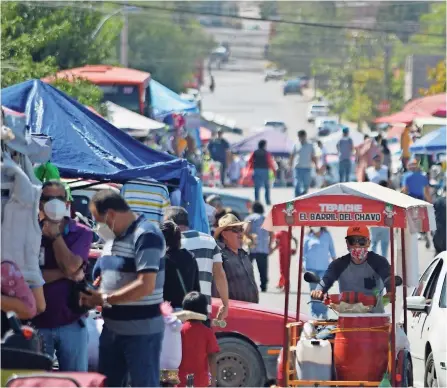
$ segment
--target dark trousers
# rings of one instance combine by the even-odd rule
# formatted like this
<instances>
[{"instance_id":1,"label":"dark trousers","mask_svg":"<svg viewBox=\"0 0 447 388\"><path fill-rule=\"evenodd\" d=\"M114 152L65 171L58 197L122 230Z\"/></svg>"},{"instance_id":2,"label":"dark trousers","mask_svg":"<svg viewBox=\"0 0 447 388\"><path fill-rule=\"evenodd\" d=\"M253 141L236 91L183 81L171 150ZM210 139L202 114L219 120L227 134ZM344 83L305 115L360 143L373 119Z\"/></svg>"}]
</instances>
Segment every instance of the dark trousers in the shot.
<instances>
[{"instance_id":1,"label":"dark trousers","mask_svg":"<svg viewBox=\"0 0 447 388\"><path fill-rule=\"evenodd\" d=\"M227 171L227 167L226 163L221 162L220 165L220 173L221 183L223 187L225 184L226 173Z\"/></svg>"},{"instance_id":2,"label":"dark trousers","mask_svg":"<svg viewBox=\"0 0 447 388\"><path fill-rule=\"evenodd\" d=\"M268 254L262 253L251 253L250 256L250 260L253 262L255 259L256 261L260 276L261 285L260 287L262 291L266 291L267 287L268 279Z\"/></svg>"}]
</instances>

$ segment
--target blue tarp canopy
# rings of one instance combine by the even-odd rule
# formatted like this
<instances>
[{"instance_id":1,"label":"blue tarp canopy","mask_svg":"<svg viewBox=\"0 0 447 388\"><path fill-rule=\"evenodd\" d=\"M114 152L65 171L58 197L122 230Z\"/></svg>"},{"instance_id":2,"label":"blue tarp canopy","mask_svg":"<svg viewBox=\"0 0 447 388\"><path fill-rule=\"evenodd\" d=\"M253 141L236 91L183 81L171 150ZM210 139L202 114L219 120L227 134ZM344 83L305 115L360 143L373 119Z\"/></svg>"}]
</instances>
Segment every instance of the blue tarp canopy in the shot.
<instances>
[{"instance_id":1,"label":"blue tarp canopy","mask_svg":"<svg viewBox=\"0 0 447 388\"><path fill-rule=\"evenodd\" d=\"M259 140L266 140L267 143L266 150L275 156L285 157L291 154L293 149L293 143L287 135L287 134L275 129L266 129L252 135L239 142L232 144L231 149L232 152L244 154L254 152L258 147Z\"/></svg>"},{"instance_id":2,"label":"blue tarp canopy","mask_svg":"<svg viewBox=\"0 0 447 388\"><path fill-rule=\"evenodd\" d=\"M422 137L413 144L410 148L410 152L417 154L429 154L446 153L446 125L436 130L434 130Z\"/></svg>"},{"instance_id":3,"label":"blue tarp canopy","mask_svg":"<svg viewBox=\"0 0 447 388\"><path fill-rule=\"evenodd\" d=\"M183 99L179 95L160 83L152 79L150 83L153 110L155 118L159 120L172 113L198 113L197 104Z\"/></svg>"},{"instance_id":4,"label":"blue tarp canopy","mask_svg":"<svg viewBox=\"0 0 447 388\"><path fill-rule=\"evenodd\" d=\"M193 203L197 195L202 196L201 187L190 173L189 166L186 160L153 150L134 139L56 88L39 80L30 80L1 90L2 105L18 112L24 112L31 132L45 134L52 138L52 161L59 169L63 177L124 182L128 180L151 178L161 182L175 182L181 190L183 202L187 204ZM204 204L196 210L206 219ZM204 228L193 225L200 230Z\"/></svg>"}]
</instances>

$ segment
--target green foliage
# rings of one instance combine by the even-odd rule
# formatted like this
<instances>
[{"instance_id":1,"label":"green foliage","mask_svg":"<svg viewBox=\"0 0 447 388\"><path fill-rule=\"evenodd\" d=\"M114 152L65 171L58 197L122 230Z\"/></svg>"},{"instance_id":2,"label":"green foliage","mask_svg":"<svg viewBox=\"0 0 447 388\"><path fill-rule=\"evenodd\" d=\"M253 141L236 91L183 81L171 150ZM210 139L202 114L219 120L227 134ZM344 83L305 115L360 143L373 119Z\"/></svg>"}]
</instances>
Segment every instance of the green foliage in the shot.
<instances>
[{"instance_id":1,"label":"green foliage","mask_svg":"<svg viewBox=\"0 0 447 388\"><path fill-rule=\"evenodd\" d=\"M421 90L423 95L434 95L446 92L446 60L440 61L436 67L428 70L428 77L431 82L431 84L429 88L425 90Z\"/></svg>"},{"instance_id":2,"label":"green foliage","mask_svg":"<svg viewBox=\"0 0 447 388\"><path fill-rule=\"evenodd\" d=\"M77 99L80 103L89 107L93 107L99 113L103 116L107 114L107 110L104 104L102 104L103 96L102 90L95 85L88 81L80 78L75 78L69 81L68 79L58 78L51 84L65 93Z\"/></svg>"},{"instance_id":3,"label":"green foliage","mask_svg":"<svg viewBox=\"0 0 447 388\"><path fill-rule=\"evenodd\" d=\"M272 18L278 15L278 6L277 1L262 1L259 6L261 19L262 18Z\"/></svg>"},{"instance_id":4,"label":"green foliage","mask_svg":"<svg viewBox=\"0 0 447 388\"><path fill-rule=\"evenodd\" d=\"M155 79L175 91L181 91L184 83L190 78L194 71L197 60L205 58L213 46L213 42L205 36L201 27L196 21L182 18L181 23L175 23L167 22L167 18L173 16L163 12L163 17L159 19L150 19L145 15L129 15L129 63L130 67L150 72Z\"/></svg>"},{"instance_id":5,"label":"green foliage","mask_svg":"<svg viewBox=\"0 0 447 388\"><path fill-rule=\"evenodd\" d=\"M115 49L115 40L121 28L121 22L114 20L106 23L93 40L92 35L103 18L102 14L88 10L80 9L70 5L57 7L57 3L52 3L56 7L50 7L37 3L1 2L1 51L2 71L1 88L35 78L42 78L55 73L60 69L65 69L84 65L88 63L101 63L111 56ZM101 112L105 112L101 105L102 93L100 89L94 85L83 80L77 80L71 83L65 80L58 80L53 85L85 104Z\"/></svg>"}]
</instances>

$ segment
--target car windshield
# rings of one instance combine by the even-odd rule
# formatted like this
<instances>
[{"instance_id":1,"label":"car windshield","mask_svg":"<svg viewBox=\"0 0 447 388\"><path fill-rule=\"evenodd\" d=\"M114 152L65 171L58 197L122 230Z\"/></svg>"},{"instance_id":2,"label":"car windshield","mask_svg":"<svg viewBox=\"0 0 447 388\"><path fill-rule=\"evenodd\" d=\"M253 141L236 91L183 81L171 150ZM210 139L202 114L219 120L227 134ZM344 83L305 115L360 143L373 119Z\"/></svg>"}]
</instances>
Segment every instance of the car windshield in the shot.
<instances>
[{"instance_id":1,"label":"car windshield","mask_svg":"<svg viewBox=\"0 0 447 388\"><path fill-rule=\"evenodd\" d=\"M139 93L138 86L126 85L101 85L100 87L104 94L104 101L110 101L118 105L140 114L140 108Z\"/></svg>"}]
</instances>

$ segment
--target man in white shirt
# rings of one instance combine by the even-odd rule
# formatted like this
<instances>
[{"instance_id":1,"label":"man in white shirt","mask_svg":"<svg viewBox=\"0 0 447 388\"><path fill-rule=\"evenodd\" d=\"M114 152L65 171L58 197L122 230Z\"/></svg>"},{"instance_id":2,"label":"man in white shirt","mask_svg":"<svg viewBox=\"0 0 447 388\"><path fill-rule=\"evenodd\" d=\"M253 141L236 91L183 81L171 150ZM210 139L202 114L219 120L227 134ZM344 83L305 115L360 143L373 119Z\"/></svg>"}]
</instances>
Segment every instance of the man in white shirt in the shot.
<instances>
[{"instance_id":1,"label":"man in white shirt","mask_svg":"<svg viewBox=\"0 0 447 388\"><path fill-rule=\"evenodd\" d=\"M366 175L367 181L372 182L378 184L382 181L389 182L390 178L390 171L387 166L382 164L382 159L381 155L375 155L373 158L373 166L368 167L366 170Z\"/></svg>"},{"instance_id":2,"label":"man in white shirt","mask_svg":"<svg viewBox=\"0 0 447 388\"><path fill-rule=\"evenodd\" d=\"M307 141L307 132L301 129L298 133L299 144L295 145L289 160L291 168L294 169L295 183L295 197L297 197L306 194L310 186L311 180L311 169L314 164L317 171L319 173L318 162L313 144Z\"/></svg>"},{"instance_id":3,"label":"man in white shirt","mask_svg":"<svg viewBox=\"0 0 447 388\"><path fill-rule=\"evenodd\" d=\"M218 246L214 238L210 235L189 229L188 212L182 207L173 206L166 209L165 214L165 220L170 220L176 223L182 232L182 248L186 249L195 255L199 270L200 291L207 297L208 303L208 311L211 315L211 306L212 284L214 282L219 293L222 303L216 318L219 320L224 320L228 314L229 301L227 280L223 266L221 250Z\"/></svg>"}]
</instances>

